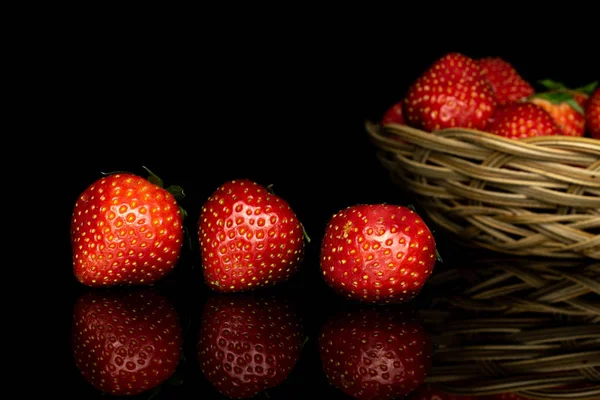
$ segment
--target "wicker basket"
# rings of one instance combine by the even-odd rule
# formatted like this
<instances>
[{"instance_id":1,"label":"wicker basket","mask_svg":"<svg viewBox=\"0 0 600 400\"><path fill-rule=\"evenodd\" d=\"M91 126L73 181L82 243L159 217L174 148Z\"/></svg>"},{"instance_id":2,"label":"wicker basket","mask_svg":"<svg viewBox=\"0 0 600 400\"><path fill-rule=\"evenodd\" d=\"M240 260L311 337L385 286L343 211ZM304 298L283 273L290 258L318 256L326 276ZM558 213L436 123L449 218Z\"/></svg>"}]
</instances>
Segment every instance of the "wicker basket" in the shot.
<instances>
[{"instance_id":1,"label":"wicker basket","mask_svg":"<svg viewBox=\"0 0 600 400\"><path fill-rule=\"evenodd\" d=\"M508 392L535 399L572 399L583 400L600 399L600 263L586 264L581 261L547 261L522 257L476 262L468 269L452 269L433 274L426 287L433 302L420 311L437 347L427 382L451 394L482 396Z\"/></svg>"},{"instance_id":2,"label":"wicker basket","mask_svg":"<svg viewBox=\"0 0 600 400\"><path fill-rule=\"evenodd\" d=\"M509 139L485 132L461 128L447 129L430 133L404 125L390 124L382 126L367 121L366 130L376 146L378 159L391 173L392 180L413 195L431 220L464 244L508 254L568 258L587 258L600 259L600 140L569 136L537 137L519 140Z\"/></svg>"}]
</instances>

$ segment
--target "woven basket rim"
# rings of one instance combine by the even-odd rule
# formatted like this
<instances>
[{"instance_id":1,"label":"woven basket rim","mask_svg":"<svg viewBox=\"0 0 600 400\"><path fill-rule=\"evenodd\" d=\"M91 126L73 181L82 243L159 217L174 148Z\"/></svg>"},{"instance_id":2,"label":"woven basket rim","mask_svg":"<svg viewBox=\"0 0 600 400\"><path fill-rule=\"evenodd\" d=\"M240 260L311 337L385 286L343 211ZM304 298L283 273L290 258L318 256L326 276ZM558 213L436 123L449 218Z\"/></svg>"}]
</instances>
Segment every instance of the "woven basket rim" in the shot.
<instances>
[{"instance_id":1,"label":"woven basket rim","mask_svg":"<svg viewBox=\"0 0 600 400\"><path fill-rule=\"evenodd\" d=\"M509 254L554 257L600 259L600 140L587 137L561 136L542 136L516 140L471 128L449 128L433 132L428 132L406 125L392 123L384 125L366 121L365 126L376 147L378 159L389 171L394 182L400 184L419 199L430 220L454 234L459 241L469 245Z\"/></svg>"}]
</instances>

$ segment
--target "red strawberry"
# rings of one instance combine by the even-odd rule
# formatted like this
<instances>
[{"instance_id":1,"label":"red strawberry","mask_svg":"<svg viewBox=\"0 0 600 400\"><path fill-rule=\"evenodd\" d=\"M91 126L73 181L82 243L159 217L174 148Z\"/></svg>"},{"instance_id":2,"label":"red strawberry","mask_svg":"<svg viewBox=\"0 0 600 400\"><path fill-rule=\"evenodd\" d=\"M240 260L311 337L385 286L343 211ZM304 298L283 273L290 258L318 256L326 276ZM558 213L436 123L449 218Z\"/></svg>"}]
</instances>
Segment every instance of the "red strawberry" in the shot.
<instances>
[{"instance_id":1,"label":"red strawberry","mask_svg":"<svg viewBox=\"0 0 600 400\"><path fill-rule=\"evenodd\" d=\"M74 206L71 223L71 241L73 256L74 274L81 283L89 286L142 285L154 283L162 278L175 268L179 258L182 245L184 216L173 193L182 193L181 188L174 186L167 189L162 187L162 181L151 173L150 178L146 179L130 173L115 173L101 178L90 185L79 197Z\"/></svg>"},{"instance_id":2,"label":"red strawberry","mask_svg":"<svg viewBox=\"0 0 600 400\"><path fill-rule=\"evenodd\" d=\"M404 115L408 124L414 127L430 131L453 127L461 127L479 129L484 129L495 107L496 103L493 91L483 75L475 60L459 53L448 53L436 61L410 86L403 105Z\"/></svg>"},{"instance_id":3,"label":"red strawberry","mask_svg":"<svg viewBox=\"0 0 600 400\"><path fill-rule=\"evenodd\" d=\"M430 336L421 323L413 314L397 309L364 308L331 315L321 329L319 340L319 352L324 372L331 385L358 400L394 399L412 392L423 383L430 368L433 348Z\"/></svg>"},{"instance_id":4,"label":"red strawberry","mask_svg":"<svg viewBox=\"0 0 600 400\"><path fill-rule=\"evenodd\" d=\"M597 88L590 97L586 105L585 112L585 119L586 129L590 136L597 139L600 139L600 88Z\"/></svg>"},{"instance_id":5,"label":"red strawberry","mask_svg":"<svg viewBox=\"0 0 600 400\"><path fill-rule=\"evenodd\" d=\"M368 204L348 207L333 215L327 225L321 246L320 265L324 280L336 291L350 298L367 302L399 302L408 301L418 294L432 272L436 259L436 244L428 227L418 214L406 207L386 204Z\"/></svg>"},{"instance_id":6,"label":"red strawberry","mask_svg":"<svg viewBox=\"0 0 600 400\"><path fill-rule=\"evenodd\" d=\"M511 63L499 57L485 57L477 60L477 62L483 74L493 89L497 103L500 105L520 100L534 94L534 87L522 77L517 71Z\"/></svg>"},{"instance_id":7,"label":"red strawberry","mask_svg":"<svg viewBox=\"0 0 600 400\"><path fill-rule=\"evenodd\" d=\"M402 106L403 108L403 102L401 101L394 104L385 111L382 117L381 125L391 124L390 123L402 124L406 123L404 118L403 111Z\"/></svg>"},{"instance_id":8,"label":"red strawberry","mask_svg":"<svg viewBox=\"0 0 600 400\"><path fill-rule=\"evenodd\" d=\"M198 355L201 371L207 379L220 393L232 398L248 398L282 383L290 374L300 356L303 343L303 328L300 320L293 307L280 297L253 296L242 294L215 295L209 298L204 308L198 342Z\"/></svg>"},{"instance_id":9,"label":"red strawberry","mask_svg":"<svg viewBox=\"0 0 600 400\"><path fill-rule=\"evenodd\" d=\"M564 135L575 136L584 136L585 132L585 119L584 112L585 104L591 92L595 86L595 83L586 87L575 89L569 89L559 83L550 80L540 81L548 90L544 92L538 92L528 98L529 101L541 107L547 111L558 125Z\"/></svg>"},{"instance_id":10,"label":"red strawberry","mask_svg":"<svg viewBox=\"0 0 600 400\"><path fill-rule=\"evenodd\" d=\"M514 102L497 107L486 129L488 132L512 139L518 139L536 136L540 136L561 135L562 133L550 115L542 108L535 104L527 102Z\"/></svg>"},{"instance_id":11,"label":"red strawberry","mask_svg":"<svg viewBox=\"0 0 600 400\"><path fill-rule=\"evenodd\" d=\"M298 270L304 255L304 244L303 227L289 204L282 198L269 192L265 187L246 179L228 181L221 186L204 202L198 224L198 233L205 280L211 289L220 292L237 292L275 285L286 280Z\"/></svg>"},{"instance_id":12,"label":"red strawberry","mask_svg":"<svg viewBox=\"0 0 600 400\"><path fill-rule=\"evenodd\" d=\"M72 340L75 363L85 379L99 390L114 395L132 395L141 393L158 386L172 376L180 360L182 348L182 332L175 308L166 298L149 288L123 292L88 292L78 298L74 307Z\"/></svg>"},{"instance_id":13,"label":"red strawberry","mask_svg":"<svg viewBox=\"0 0 600 400\"><path fill-rule=\"evenodd\" d=\"M466 396L449 394L444 392L440 390L434 386L429 384L423 384L412 393L409 397L410 400L472 400L481 399L481 397L473 396Z\"/></svg>"}]
</instances>

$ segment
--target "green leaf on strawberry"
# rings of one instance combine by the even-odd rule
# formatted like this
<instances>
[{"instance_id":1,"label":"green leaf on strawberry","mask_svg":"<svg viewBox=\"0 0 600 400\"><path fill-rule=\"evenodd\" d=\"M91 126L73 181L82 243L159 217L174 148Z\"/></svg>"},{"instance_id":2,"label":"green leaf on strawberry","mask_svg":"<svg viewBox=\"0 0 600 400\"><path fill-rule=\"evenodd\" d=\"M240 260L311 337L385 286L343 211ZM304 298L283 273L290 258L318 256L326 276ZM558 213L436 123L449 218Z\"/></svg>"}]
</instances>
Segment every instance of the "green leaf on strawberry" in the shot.
<instances>
[{"instance_id":1,"label":"green leaf on strawberry","mask_svg":"<svg viewBox=\"0 0 600 400\"><path fill-rule=\"evenodd\" d=\"M584 114L584 110L577 102L572 94L567 92L562 91L548 92L537 93L531 96L530 99L538 98L546 100L553 104L557 104L566 103L570 105L573 109L582 115Z\"/></svg>"},{"instance_id":2,"label":"green leaf on strawberry","mask_svg":"<svg viewBox=\"0 0 600 400\"><path fill-rule=\"evenodd\" d=\"M567 88L563 83L559 82L549 79L543 79L538 81L538 83L544 87L544 88L552 90L558 90L567 89Z\"/></svg>"},{"instance_id":3,"label":"green leaf on strawberry","mask_svg":"<svg viewBox=\"0 0 600 400\"><path fill-rule=\"evenodd\" d=\"M598 81L594 81L584 86L574 89L576 91L582 92L588 95L591 95L594 91L598 85Z\"/></svg>"}]
</instances>

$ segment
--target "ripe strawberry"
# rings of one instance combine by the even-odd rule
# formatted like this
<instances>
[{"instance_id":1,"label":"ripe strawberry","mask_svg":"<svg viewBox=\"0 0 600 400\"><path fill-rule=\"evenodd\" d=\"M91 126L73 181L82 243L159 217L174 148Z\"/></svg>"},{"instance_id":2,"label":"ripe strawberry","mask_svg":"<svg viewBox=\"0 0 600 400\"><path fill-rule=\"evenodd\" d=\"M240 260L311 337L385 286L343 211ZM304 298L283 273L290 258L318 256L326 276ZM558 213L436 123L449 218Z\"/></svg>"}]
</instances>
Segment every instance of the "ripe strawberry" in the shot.
<instances>
[{"instance_id":1,"label":"ripe strawberry","mask_svg":"<svg viewBox=\"0 0 600 400\"><path fill-rule=\"evenodd\" d=\"M590 136L597 139L600 139L600 88L597 88L592 94L589 99L586 105L585 112L585 119L586 129Z\"/></svg>"},{"instance_id":2,"label":"ripe strawberry","mask_svg":"<svg viewBox=\"0 0 600 400\"><path fill-rule=\"evenodd\" d=\"M381 125L384 125L392 123L401 124L406 124L403 113L403 102L401 101L394 104L385 111L382 117Z\"/></svg>"},{"instance_id":3,"label":"ripe strawberry","mask_svg":"<svg viewBox=\"0 0 600 400\"><path fill-rule=\"evenodd\" d=\"M511 63L499 57L486 57L476 60L481 69L483 74L493 90L498 105L502 105L507 103L514 102L533 95L535 91L532 85L523 78L517 71Z\"/></svg>"},{"instance_id":4,"label":"ripe strawberry","mask_svg":"<svg viewBox=\"0 0 600 400\"><path fill-rule=\"evenodd\" d=\"M304 255L304 244L303 227L289 204L282 198L269 192L265 187L246 179L228 181L220 186L206 201L202 207L198 225L198 233L205 281L211 289L220 292L237 292L275 285L288 279L298 270Z\"/></svg>"},{"instance_id":5,"label":"ripe strawberry","mask_svg":"<svg viewBox=\"0 0 600 400\"><path fill-rule=\"evenodd\" d=\"M564 135L573 136L584 136L585 132L585 119L584 112L585 104L595 84L576 89L569 89L559 83L550 80L540 81L549 90L536 93L529 97L528 101L538 105L547 111L558 125Z\"/></svg>"},{"instance_id":6,"label":"ripe strawberry","mask_svg":"<svg viewBox=\"0 0 600 400\"><path fill-rule=\"evenodd\" d=\"M321 245L320 264L322 275L327 284L337 292L350 298L367 302L384 303L408 301L417 295L432 272L436 259L436 244L428 227L419 215L407 207L384 204L367 204L348 207L333 215L328 223Z\"/></svg>"},{"instance_id":7,"label":"ripe strawberry","mask_svg":"<svg viewBox=\"0 0 600 400\"><path fill-rule=\"evenodd\" d=\"M459 53L448 53L436 61L412 83L404 100L403 109L405 119L410 126L430 131L453 127L461 127L479 129L484 129L496 105L493 91L475 60Z\"/></svg>"},{"instance_id":8,"label":"ripe strawberry","mask_svg":"<svg viewBox=\"0 0 600 400\"><path fill-rule=\"evenodd\" d=\"M180 360L182 348L182 333L175 307L164 297L150 288L137 288L130 291L88 292L78 298L74 306L72 344L75 363L85 379L98 390L114 395L132 395L141 393L158 386L172 376Z\"/></svg>"},{"instance_id":9,"label":"ripe strawberry","mask_svg":"<svg viewBox=\"0 0 600 400\"><path fill-rule=\"evenodd\" d=\"M527 102L514 102L497 107L486 129L488 132L512 139L518 139L536 136L562 135L561 131L552 118L544 109L535 104Z\"/></svg>"},{"instance_id":10,"label":"ripe strawberry","mask_svg":"<svg viewBox=\"0 0 600 400\"><path fill-rule=\"evenodd\" d=\"M331 315L323 326L319 338L319 352L324 373L331 385L358 400L394 399L412 392L423 383L430 368L433 348L430 336L416 316L399 309L364 308Z\"/></svg>"},{"instance_id":11,"label":"ripe strawberry","mask_svg":"<svg viewBox=\"0 0 600 400\"><path fill-rule=\"evenodd\" d=\"M71 242L73 255L74 275L82 283L89 286L144 285L153 283L161 279L176 267L180 254L182 245L184 215L178 204L175 196L182 193L181 188L173 186L166 189L162 187L162 181L149 171L151 176L147 179L130 173L116 173L105 176L92 183L78 198L74 207L71 222Z\"/></svg>"},{"instance_id":12,"label":"ripe strawberry","mask_svg":"<svg viewBox=\"0 0 600 400\"><path fill-rule=\"evenodd\" d=\"M203 312L202 321L197 344L198 355L201 371L207 379L220 393L232 398L248 398L282 383L288 376L299 359L303 344L303 329L302 324L293 307L280 297L268 296L252 296L244 292L243 294L214 295L208 299Z\"/></svg>"}]
</instances>

